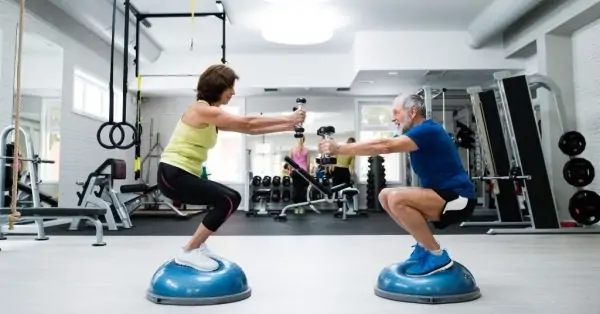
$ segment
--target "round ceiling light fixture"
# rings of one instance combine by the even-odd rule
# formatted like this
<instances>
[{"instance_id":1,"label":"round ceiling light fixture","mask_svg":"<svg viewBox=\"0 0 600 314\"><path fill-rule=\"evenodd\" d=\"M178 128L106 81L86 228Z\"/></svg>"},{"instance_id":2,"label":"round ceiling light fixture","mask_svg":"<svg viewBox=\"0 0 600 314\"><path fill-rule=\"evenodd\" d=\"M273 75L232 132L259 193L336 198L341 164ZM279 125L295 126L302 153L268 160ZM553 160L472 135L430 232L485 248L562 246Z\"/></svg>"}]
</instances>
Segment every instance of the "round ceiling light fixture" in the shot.
<instances>
[{"instance_id":1,"label":"round ceiling light fixture","mask_svg":"<svg viewBox=\"0 0 600 314\"><path fill-rule=\"evenodd\" d=\"M330 10L314 5L313 1L321 1L319 0L308 0L308 3L299 4L301 3L287 4L292 0L273 0L284 2L280 5L276 5L268 10L262 20L261 32L264 39L271 42L288 45L312 45L324 43L332 39L335 28L333 23L335 20Z\"/></svg>"}]
</instances>

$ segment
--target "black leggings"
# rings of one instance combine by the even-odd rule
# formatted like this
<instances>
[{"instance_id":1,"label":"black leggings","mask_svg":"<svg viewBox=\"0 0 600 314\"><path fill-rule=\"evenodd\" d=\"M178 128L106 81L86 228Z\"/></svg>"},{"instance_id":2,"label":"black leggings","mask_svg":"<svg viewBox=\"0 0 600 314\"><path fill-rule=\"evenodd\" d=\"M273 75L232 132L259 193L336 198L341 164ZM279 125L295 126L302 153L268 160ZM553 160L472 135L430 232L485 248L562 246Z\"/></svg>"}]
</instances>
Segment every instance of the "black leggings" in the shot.
<instances>
[{"instance_id":1,"label":"black leggings","mask_svg":"<svg viewBox=\"0 0 600 314\"><path fill-rule=\"evenodd\" d=\"M294 170L291 174L292 183L293 191L292 202L295 203L307 202L306 195L309 184L298 172Z\"/></svg>"},{"instance_id":2,"label":"black leggings","mask_svg":"<svg viewBox=\"0 0 600 314\"><path fill-rule=\"evenodd\" d=\"M333 171L332 174L332 181L333 186L335 186L346 183L350 183L351 181L351 177L350 173L349 168L338 167L336 166ZM341 201L337 201L338 208L342 208L342 203Z\"/></svg>"},{"instance_id":3,"label":"black leggings","mask_svg":"<svg viewBox=\"0 0 600 314\"><path fill-rule=\"evenodd\" d=\"M158 187L162 194L174 201L178 201L185 204L196 205L207 205L213 207L203 219L202 224L211 231L215 232L233 213L237 209L241 202L242 197L238 192L226 186L216 182L204 179L176 167L163 163L159 163L157 176L158 180Z\"/></svg>"}]
</instances>

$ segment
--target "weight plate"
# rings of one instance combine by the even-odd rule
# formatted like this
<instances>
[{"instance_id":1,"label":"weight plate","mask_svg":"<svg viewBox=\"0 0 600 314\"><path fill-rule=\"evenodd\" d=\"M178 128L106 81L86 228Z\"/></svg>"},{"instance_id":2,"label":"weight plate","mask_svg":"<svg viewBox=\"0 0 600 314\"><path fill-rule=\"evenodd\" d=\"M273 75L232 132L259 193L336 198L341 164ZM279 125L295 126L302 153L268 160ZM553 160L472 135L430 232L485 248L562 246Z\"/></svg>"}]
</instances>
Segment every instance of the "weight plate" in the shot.
<instances>
[{"instance_id":1,"label":"weight plate","mask_svg":"<svg viewBox=\"0 0 600 314\"><path fill-rule=\"evenodd\" d=\"M584 136L580 133L576 131L568 131L560 137L558 145L561 151L565 154L569 156L576 156L582 154L586 147L586 141Z\"/></svg>"},{"instance_id":2,"label":"weight plate","mask_svg":"<svg viewBox=\"0 0 600 314\"><path fill-rule=\"evenodd\" d=\"M595 192L587 190L580 190L571 197L569 201L569 205L568 209L571 216L577 223L584 225L592 225L600 222L600 196Z\"/></svg>"},{"instance_id":3,"label":"weight plate","mask_svg":"<svg viewBox=\"0 0 600 314\"><path fill-rule=\"evenodd\" d=\"M589 185L594 180L595 176L595 170L591 162L586 159L577 157L570 160L564 165L563 170L563 176L566 181L571 185L575 187L583 187Z\"/></svg>"}]
</instances>

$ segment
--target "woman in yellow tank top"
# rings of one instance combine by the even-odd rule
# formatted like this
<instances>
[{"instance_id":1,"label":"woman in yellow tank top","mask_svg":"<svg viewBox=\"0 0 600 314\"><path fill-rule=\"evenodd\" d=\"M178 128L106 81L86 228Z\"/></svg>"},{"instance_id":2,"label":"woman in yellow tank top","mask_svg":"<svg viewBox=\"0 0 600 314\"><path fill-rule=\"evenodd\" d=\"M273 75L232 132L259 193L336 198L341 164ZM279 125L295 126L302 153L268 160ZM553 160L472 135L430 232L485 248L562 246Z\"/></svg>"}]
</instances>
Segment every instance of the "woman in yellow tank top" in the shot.
<instances>
[{"instance_id":1,"label":"woman in yellow tank top","mask_svg":"<svg viewBox=\"0 0 600 314\"><path fill-rule=\"evenodd\" d=\"M246 134L263 134L281 132L292 130L305 119L305 112L301 109L288 115L275 117L257 116L237 116L222 110L220 106L227 105L235 93L234 89L238 76L233 70L225 65L213 65L204 71L198 80L196 102L190 105L177 124L167 146L161 156L157 175L159 189L165 196L181 203L193 205L208 205L213 208L206 215L193 236L182 249L181 253L175 258L175 262L204 271L213 271L218 268L218 264L204 243L231 215L240 205L242 198L238 192L222 184L209 180L200 178L203 163L207 160L208 151L216 145L218 131L228 131Z\"/></svg>"},{"instance_id":2,"label":"woman in yellow tank top","mask_svg":"<svg viewBox=\"0 0 600 314\"><path fill-rule=\"evenodd\" d=\"M332 181L333 186L334 186L346 183L348 184L352 181L352 177L354 174L355 160L355 156L347 155L336 155L337 162L332 171ZM351 137L347 139L347 143L354 143L356 142L355 138ZM343 203L340 200L336 203L341 211Z\"/></svg>"}]
</instances>

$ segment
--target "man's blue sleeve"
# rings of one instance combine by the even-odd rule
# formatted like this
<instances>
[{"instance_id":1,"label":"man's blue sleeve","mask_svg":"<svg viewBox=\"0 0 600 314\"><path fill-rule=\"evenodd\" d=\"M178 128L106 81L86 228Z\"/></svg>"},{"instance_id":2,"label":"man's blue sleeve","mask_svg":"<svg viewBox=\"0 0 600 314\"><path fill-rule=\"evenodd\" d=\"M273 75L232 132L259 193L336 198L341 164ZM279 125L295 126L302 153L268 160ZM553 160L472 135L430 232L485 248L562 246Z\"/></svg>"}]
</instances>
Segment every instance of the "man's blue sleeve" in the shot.
<instances>
[{"instance_id":1,"label":"man's blue sleeve","mask_svg":"<svg viewBox=\"0 0 600 314\"><path fill-rule=\"evenodd\" d=\"M404 135L410 138L417 146L419 150L426 149L429 143L433 140L432 137L435 133L433 128L429 125L420 124L414 127L407 131Z\"/></svg>"}]
</instances>

